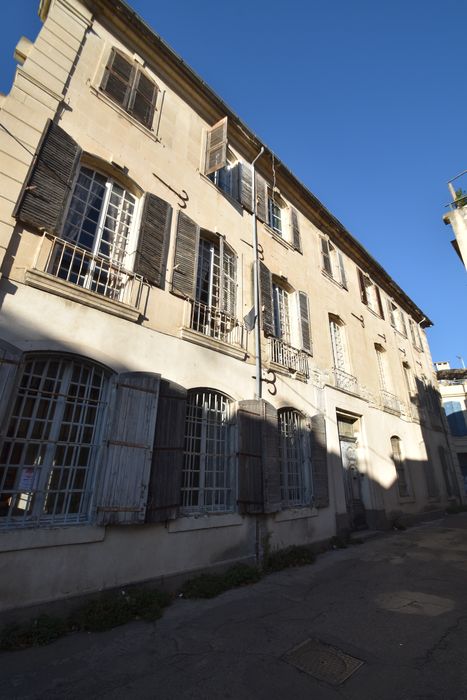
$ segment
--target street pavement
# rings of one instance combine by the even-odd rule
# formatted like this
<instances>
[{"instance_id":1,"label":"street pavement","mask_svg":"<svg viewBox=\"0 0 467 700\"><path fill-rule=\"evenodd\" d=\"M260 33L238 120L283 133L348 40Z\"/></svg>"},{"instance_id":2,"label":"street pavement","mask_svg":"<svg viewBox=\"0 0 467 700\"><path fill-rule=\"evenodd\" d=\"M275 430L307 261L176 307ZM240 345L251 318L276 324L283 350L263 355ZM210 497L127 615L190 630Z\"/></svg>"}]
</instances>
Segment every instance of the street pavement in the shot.
<instances>
[{"instance_id":1,"label":"street pavement","mask_svg":"<svg viewBox=\"0 0 467 700\"><path fill-rule=\"evenodd\" d=\"M100 634L73 634L46 647L0 654L0 697L49 700L75 698L186 700L271 700L287 698L298 700L467 700L467 514L459 514L403 531L392 532L358 545L320 555L315 564L270 575L257 584L237 589L207 601L177 600L155 624L136 622Z\"/></svg>"}]
</instances>

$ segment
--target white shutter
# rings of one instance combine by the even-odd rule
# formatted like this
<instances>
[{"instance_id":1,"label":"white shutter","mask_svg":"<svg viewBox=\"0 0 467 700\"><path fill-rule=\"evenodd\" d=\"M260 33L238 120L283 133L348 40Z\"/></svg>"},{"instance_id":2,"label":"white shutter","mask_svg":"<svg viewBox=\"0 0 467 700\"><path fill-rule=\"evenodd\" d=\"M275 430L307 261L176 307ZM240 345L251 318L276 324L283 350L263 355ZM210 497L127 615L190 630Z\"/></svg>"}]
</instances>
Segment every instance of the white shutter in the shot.
<instances>
[{"instance_id":1,"label":"white shutter","mask_svg":"<svg viewBox=\"0 0 467 700\"><path fill-rule=\"evenodd\" d=\"M308 295L304 292L298 290L297 295L298 317L299 321L301 349L311 355L312 353L311 326L310 321Z\"/></svg>"},{"instance_id":2,"label":"white shutter","mask_svg":"<svg viewBox=\"0 0 467 700\"><path fill-rule=\"evenodd\" d=\"M205 174L208 175L227 165L227 117L224 117L211 128L207 135L206 154Z\"/></svg>"},{"instance_id":3,"label":"white shutter","mask_svg":"<svg viewBox=\"0 0 467 700\"><path fill-rule=\"evenodd\" d=\"M142 372L129 372L118 375L114 400L114 408L106 454L97 501L97 521L101 524L132 524L143 523L145 519L159 393L160 375Z\"/></svg>"}]
</instances>

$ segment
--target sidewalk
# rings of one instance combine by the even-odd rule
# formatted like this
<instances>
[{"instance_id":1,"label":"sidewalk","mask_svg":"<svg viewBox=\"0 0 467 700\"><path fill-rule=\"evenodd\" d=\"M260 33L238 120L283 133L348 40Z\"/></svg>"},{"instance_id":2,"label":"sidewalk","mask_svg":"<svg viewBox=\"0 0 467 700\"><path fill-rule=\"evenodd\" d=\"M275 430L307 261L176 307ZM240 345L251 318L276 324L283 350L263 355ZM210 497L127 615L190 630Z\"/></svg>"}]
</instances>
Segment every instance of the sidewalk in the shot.
<instances>
[{"instance_id":1,"label":"sidewalk","mask_svg":"<svg viewBox=\"0 0 467 700\"><path fill-rule=\"evenodd\" d=\"M210 601L177 600L156 624L137 622L100 634L75 634L43 648L0 654L1 698L40 698L45 700L75 698L190 700L229 698L233 700L289 698L296 700L343 700L465 700L467 696L467 666L464 650L467 644L467 515L462 514L369 540L362 544L321 555L313 565L270 575L255 585L230 591ZM317 680L316 674L329 680Z\"/></svg>"}]
</instances>

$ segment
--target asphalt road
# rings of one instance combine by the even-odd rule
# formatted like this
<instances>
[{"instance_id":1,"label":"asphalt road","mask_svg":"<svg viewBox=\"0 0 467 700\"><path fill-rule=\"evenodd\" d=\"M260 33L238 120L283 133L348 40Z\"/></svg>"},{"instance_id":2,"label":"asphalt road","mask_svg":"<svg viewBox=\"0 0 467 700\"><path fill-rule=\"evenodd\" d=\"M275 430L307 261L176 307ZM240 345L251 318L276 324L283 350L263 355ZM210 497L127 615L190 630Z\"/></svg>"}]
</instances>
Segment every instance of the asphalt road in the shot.
<instances>
[{"instance_id":1,"label":"asphalt road","mask_svg":"<svg viewBox=\"0 0 467 700\"><path fill-rule=\"evenodd\" d=\"M156 624L137 622L100 634L75 634L43 648L0 654L0 697L45 699L92 698L120 699L195 700L229 698L233 700L291 698L295 700L467 700L467 513L388 535L320 556L314 565L270 575L255 585L231 591L209 601L176 601Z\"/></svg>"}]
</instances>

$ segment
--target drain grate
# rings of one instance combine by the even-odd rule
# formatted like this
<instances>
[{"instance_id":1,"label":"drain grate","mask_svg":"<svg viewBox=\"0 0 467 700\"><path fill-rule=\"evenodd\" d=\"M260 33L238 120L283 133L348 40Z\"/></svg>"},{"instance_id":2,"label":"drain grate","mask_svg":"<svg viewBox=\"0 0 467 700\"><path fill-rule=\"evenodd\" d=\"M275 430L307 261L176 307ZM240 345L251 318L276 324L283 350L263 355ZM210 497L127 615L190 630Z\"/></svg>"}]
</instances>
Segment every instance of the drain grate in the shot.
<instances>
[{"instance_id":1,"label":"drain grate","mask_svg":"<svg viewBox=\"0 0 467 700\"><path fill-rule=\"evenodd\" d=\"M364 662L357 658L350 656L339 649L324 643L316 639L308 639L284 655L284 660L288 663L305 672L319 680L324 681L332 685L340 685L362 666Z\"/></svg>"}]
</instances>

